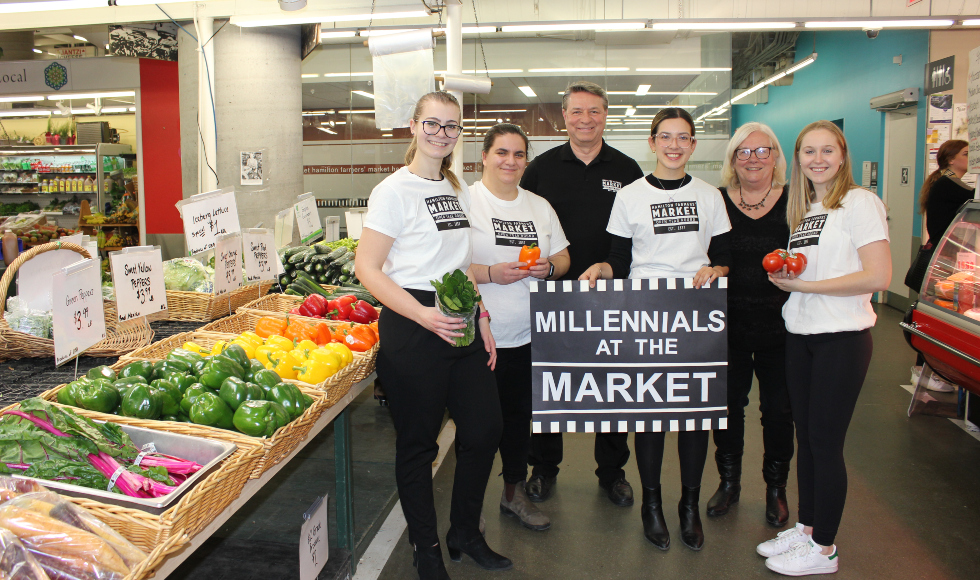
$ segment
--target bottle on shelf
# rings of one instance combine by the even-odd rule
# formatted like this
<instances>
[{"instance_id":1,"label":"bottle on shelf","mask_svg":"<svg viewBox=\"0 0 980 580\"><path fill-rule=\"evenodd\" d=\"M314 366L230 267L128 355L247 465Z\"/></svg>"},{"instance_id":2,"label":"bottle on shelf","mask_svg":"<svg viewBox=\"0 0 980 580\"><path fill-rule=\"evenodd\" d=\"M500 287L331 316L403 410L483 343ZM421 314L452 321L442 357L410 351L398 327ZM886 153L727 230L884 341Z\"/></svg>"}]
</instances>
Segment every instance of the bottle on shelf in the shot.
<instances>
[{"instance_id":1,"label":"bottle on shelf","mask_svg":"<svg viewBox=\"0 0 980 580\"><path fill-rule=\"evenodd\" d=\"M19 255L18 244L19 241L17 236L8 228L2 236L2 253L4 261L7 266L10 266Z\"/></svg>"},{"instance_id":2,"label":"bottle on shelf","mask_svg":"<svg viewBox=\"0 0 980 580\"><path fill-rule=\"evenodd\" d=\"M84 192L93 192L95 189L95 183L91 176L90 176L85 179L84 186Z\"/></svg>"}]
</instances>

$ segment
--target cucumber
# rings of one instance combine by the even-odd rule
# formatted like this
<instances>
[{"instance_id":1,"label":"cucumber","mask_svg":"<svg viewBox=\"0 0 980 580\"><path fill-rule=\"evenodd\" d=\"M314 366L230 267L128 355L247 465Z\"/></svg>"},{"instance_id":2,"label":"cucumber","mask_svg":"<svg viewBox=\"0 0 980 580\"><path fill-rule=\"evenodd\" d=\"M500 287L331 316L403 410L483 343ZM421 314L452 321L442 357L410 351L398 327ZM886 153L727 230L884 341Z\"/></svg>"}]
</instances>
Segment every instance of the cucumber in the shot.
<instances>
[{"instance_id":1,"label":"cucumber","mask_svg":"<svg viewBox=\"0 0 980 580\"><path fill-rule=\"evenodd\" d=\"M346 264L353 261L354 257L354 252L349 251L341 257L335 260L333 264L341 268Z\"/></svg>"},{"instance_id":2,"label":"cucumber","mask_svg":"<svg viewBox=\"0 0 980 580\"><path fill-rule=\"evenodd\" d=\"M285 286L291 283L292 281L292 277L288 274L282 274L279 278L278 282L281 286Z\"/></svg>"},{"instance_id":3,"label":"cucumber","mask_svg":"<svg viewBox=\"0 0 980 580\"><path fill-rule=\"evenodd\" d=\"M332 253L332 250L327 245L323 244L316 244L312 246L317 255L326 255Z\"/></svg>"},{"instance_id":4,"label":"cucumber","mask_svg":"<svg viewBox=\"0 0 980 580\"><path fill-rule=\"evenodd\" d=\"M365 288L358 286L340 286L327 296L328 299L334 299L340 296L349 295L353 295L360 300L363 300L376 307L381 305L379 301L372 296Z\"/></svg>"},{"instance_id":5,"label":"cucumber","mask_svg":"<svg viewBox=\"0 0 980 580\"><path fill-rule=\"evenodd\" d=\"M304 246L298 246L296 247L288 247L284 249L283 257L287 260L297 253L308 248Z\"/></svg>"},{"instance_id":6,"label":"cucumber","mask_svg":"<svg viewBox=\"0 0 980 580\"><path fill-rule=\"evenodd\" d=\"M311 262L308 262L303 265L302 269L307 273L312 274L314 271L315 264Z\"/></svg>"},{"instance_id":7,"label":"cucumber","mask_svg":"<svg viewBox=\"0 0 980 580\"><path fill-rule=\"evenodd\" d=\"M346 254L348 252L347 248L341 246L329 253L328 256L331 260L335 260Z\"/></svg>"},{"instance_id":8,"label":"cucumber","mask_svg":"<svg viewBox=\"0 0 980 580\"><path fill-rule=\"evenodd\" d=\"M314 270L317 274L321 273L325 270L325 266L321 263L317 262L313 262Z\"/></svg>"},{"instance_id":9,"label":"cucumber","mask_svg":"<svg viewBox=\"0 0 980 580\"><path fill-rule=\"evenodd\" d=\"M332 261L328 256L321 254L315 254L310 257L311 261L322 264L326 266L332 263Z\"/></svg>"},{"instance_id":10,"label":"cucumber","mask_svg":"<svg viewBox=\"0 0 980 580\"><path fill-rule=\"evenodd\" d=\"M294 275L294 281L297 281L301 279L304 279L312 283L317 284L313 276L301 269L297 269Z\"/></svg>"},{"instance_id":11,"label":"cucumber","mask_svg":"<svg viewBox=\"0 0 980 580\"><path fill-rule=\"evenodd\" d=\"M316 277L317 279L318 284L327 284L329 279L325 274L320 274Z\"/></svg>"},{"instance_id":12,"label":"cucumber","mask_svg":"<svg viewBox=\"0 0 980 580\"><path fill-rule=\"evenodd\" d=\"M343 274L338 277L338 281L342 284L343 284L349 281L349 276Z\"/></svg>"},{"instance_id":13,"label":"cucumber","mask_svg":"<svg viewBox=\"0 0 980 580\"><path fill-rule=\"evenodd\" d=\"M355 262L352 260L343 265L341 269L342 274L349 276L353 275L355 271Z\"/></svg>"},{"instance_id":14,"label":"cucumber","mask_svg":"<svg viewBox=\"0 0 980 580\"><path fill-rule=\"evenodd\" d=\"M288 258L288 262L295 265L304 262L307 255L313 253L313 249L307 247L300 251L292 255Z\"/></svg>"}]
</instances>

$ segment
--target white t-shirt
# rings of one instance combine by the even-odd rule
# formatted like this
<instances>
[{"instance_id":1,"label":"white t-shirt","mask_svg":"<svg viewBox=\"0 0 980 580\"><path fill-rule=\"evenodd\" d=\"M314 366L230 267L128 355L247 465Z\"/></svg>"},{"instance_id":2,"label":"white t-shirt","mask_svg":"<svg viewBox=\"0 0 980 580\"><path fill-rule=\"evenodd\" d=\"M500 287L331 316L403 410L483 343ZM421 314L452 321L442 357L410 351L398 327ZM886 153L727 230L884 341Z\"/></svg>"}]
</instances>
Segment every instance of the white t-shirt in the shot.
<instances>
[{"instance_id":1,"label":"white t-shirt","mask_svg":"<svg viewBox=\"0 0 980 580\"><path fill-rule=\"evenodd\" d=\"M465 201L458 196L448 180L434 181L419 177L403 167L377 185L370 195L364 226L395 239L383 267L383 272L402 288L436 291L429 282L457 269L466 271L471 262L471 231Z\"/></svg>"},{"instance_id":2,"label":"white t-shirt","mask_svg":"<svg viewBox=\"0 0 980 580\"><path fill-rule=\"evenodd\" d=\"M798 278L805 281L817 281L835 278L861 271L862 265L857 250L863 246L876 241L889 239L884 204L876 195L864 189L854 188L847 193L840 208L828 211L821 203L814 203L790 237L789 250L804 254L807 260L807 267ZM870 302L871 294L841 297L810 293L792 292L782 311L787 330L792 333L803 335L863 330L875 325L876 316Z\"/></svg>"},{"instance_id":3,"label":"white t-shirt","mask_svg":"<svg viewBox=\"0 0 980 580\"><path fill-rule=\"evenodd\" d=\"M712 237L729 231L731 227L724 201L718 189L693 176L692 181L677 190L661 190L651 185L646 178L639 179L617 192L606 230L613 235L632 239L632 262L629 278L692 278L702 266L709 263L707 252Z\"/></svg>"},{"instance_id":4,"label":"white t-shirt","mask_svg":"<svg viewBox=\"0 0 980 580\"><path fill-rule=\"evenodd\" d=\"M519 187L517 199L505 202L494 195L478 180L468 190L473 246L473 263L491 265L503 262L517 262L522 246L537 243L541 250L541 258L547 258L565 249L569 245L553 207L543 198ZM531 339L529 307L531 276L506 286L494 283L480 284L479 290L491 318L491 330L498 347L513 348L529 343Z\"/></svg>"}]
</instances>

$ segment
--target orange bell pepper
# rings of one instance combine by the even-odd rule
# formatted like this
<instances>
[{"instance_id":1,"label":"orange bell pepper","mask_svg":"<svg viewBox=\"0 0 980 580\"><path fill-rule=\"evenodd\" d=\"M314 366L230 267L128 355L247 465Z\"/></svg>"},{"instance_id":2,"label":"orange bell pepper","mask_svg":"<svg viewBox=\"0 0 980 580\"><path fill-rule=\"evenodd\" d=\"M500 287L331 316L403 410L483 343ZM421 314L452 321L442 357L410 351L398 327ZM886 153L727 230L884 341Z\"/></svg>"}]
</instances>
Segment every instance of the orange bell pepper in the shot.
<instances>
[{"instance_id":1,"label":"orange bell pepper","mask_svg":"<svg viewBox=\"0 0 980 580\"><path fill-rule=\"evenodd\" d=\"M344 342L352 351L359 352L364 352L371 349L377 341L373 333L369 327L365 325L359 325L346 331Z\"/></svg>"},{"instance_id":2,"label":"orange bell pepper","mask_svg":"<svg viewBox=\"0 0 980 580\"><path fill-rule=\"evenodd\" d=\"M262 338L267 338L272 335L284 335L286 328L286 321L278 318L270 317L261 317L256 324L255 333Z\"/></svg>"},{"instance_id":3,"label":"orange bell pepper","mask_svg":"<svg viewBox=\"0 0 980 580\"><path fill-rule=\"evenodd\" d=\"M304 322L296 319L287 317L286 322L286 327L283 336L296 342L307 340L315 341L317 337L317 332L315 328Z\"/></svg>"},{"instance_id":4,"label":"orange bell pepper","mask_svg":"<svg viewBox=\"0 0 980 580\"><path fill-rule=\"evenodd\" d=\"M536 265L537 261L540 257L541 249L536 243L532 243L529 245L524 245L520 251L518 261L527 263L525 266L520 267L521 270L528 270L531 266Z\"/></svg>"},{"instance_id":5,"label":"orange bell pepper","mask_svg":"<svg viewBox=\"0 0 980 580\"><path fill-rule=\"evenodd\" d=\"M333 340L334 336L329 325L325 322L319 322L316 327L317 335L315 341L319 346L329 343Z\"/></svg>"}]
</instances>

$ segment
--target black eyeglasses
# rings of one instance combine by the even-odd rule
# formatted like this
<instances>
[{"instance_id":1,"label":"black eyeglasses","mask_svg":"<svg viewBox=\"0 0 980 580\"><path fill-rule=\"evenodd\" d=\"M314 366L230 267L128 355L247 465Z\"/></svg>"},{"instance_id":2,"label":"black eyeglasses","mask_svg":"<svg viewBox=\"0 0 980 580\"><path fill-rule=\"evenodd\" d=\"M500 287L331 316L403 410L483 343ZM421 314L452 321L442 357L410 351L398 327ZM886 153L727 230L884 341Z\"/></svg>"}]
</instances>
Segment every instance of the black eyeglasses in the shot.
<instances>
[{"instance_id":1,"label":"black eyeglasses","mask_svg":"<svg viewBox=\"0 0 980 580\"><path fill-rule=\"evenodd\" d=\"M447 137L453 139L458 138L462 131L462 126L454 123L442 125L437 122L428 120L422 122L423 131L429 135L437 135L442 129Z\"/></svg>"},{"instance_id":2,"label":"black eyeglasses","mask_svg":"<svg viewBox=\"0 0 980 580\"><path fill-rule=\"evenodd\" d=\"M754 151L756 157L761 160L770 157L772 147L760 147L755 149L744 148L742 149L736 149L735 154L736 158L740 160L749 160Z\"/></svg>"}]
</instances>

